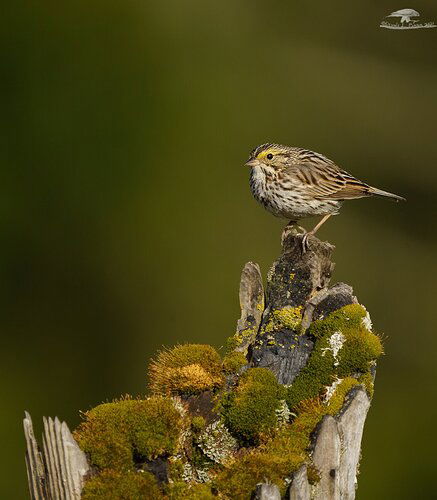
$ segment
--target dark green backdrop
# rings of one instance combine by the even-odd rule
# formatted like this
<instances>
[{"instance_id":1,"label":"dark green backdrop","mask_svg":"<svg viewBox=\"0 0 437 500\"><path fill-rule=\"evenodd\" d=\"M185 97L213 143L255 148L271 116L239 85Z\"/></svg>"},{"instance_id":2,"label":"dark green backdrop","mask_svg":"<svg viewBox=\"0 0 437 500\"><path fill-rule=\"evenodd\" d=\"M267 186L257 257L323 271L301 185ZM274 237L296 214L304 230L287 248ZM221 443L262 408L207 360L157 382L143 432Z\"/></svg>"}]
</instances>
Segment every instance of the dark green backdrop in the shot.
<instances>
[{"instance_id":1,"label":"dark green backdrop","mask_svg":"<svg viewBox=\"0 0 437 500\"><path fill-rule=\"evenodd\" d=\"M233 332L239 312L237 295L240 269L247 260L259 261L264 273L279 251L279 238L283 223L262 210L250 196L247 170L242 166L251 148L265 140L303 146L325 153L354 174L378 186L406 196L408 203L396 204L377 199L349 202L340 216L329 221L319 234L337 246L335 279L348 281L371 313L376 329L385 335L386 356L379 363L375 397L365 430L358 500L429 498L436 493L434 436L436 413L436 244L435 209L437 182L436 108L437 100L437 29L401 31L380 30L379 23L391 11L406 7L397 1L313 2L234 0L209 1L191 0L96 0L16 2L4 7L1 19L1 179L0 214L2 411L0 415L2 475L0 498L19 500L27 496L21 419L26 408L40 427L42 415L57 415L74 427L79 421L78 411L124 393L143 394L147 362L158 347L186 341L211 343L218 347ZM409 4L427 19L437 21L437 7L427 0Z\"/></svg>"}]
</instances>

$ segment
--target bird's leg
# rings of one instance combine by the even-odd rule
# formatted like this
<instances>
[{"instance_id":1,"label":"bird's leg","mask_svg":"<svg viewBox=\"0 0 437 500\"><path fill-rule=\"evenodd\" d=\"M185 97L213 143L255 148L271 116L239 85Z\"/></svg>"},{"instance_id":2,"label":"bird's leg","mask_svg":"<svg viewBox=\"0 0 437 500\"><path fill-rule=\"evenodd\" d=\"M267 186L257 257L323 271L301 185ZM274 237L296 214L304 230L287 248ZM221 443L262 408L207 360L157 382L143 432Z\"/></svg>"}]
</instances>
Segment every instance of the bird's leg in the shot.
<instances>
[{"instance_id":1,"label":"bird's leg","mask_svg":"<svg viewBox=\"0 0 437 500\"><path fill-rule=\"evenodd\" d=\"M308 236L310 235L314 235L323 224L330 218L332 214L328 214L324 216L323 217L313 229L305 234L303 237L302 241L303 253L305 253L308 249Z\"/></svg>"},{"instance_id":2,"label":"bird's leg","mask_svg":"<svg viewBox=\"0 0 437 500\"><path fill-rule=\"evenodd\" d=\"M311 230L309 234L310 234L314 235L318 230L332 215L333 214L328 214L324 216L315 227Z\"/></svg>"}]
</instances>

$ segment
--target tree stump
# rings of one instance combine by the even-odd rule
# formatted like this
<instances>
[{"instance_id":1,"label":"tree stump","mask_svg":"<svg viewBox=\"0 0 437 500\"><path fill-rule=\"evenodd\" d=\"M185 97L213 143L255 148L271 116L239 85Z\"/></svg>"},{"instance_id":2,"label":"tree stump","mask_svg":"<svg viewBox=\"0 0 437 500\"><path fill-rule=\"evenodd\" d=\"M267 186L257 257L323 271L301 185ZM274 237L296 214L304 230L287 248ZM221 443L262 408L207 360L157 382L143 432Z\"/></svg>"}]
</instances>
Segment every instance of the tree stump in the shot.
<instances>
[{"instance_id":1,"label":"tree stump","mask_svg":"<svg viewBox=\"0 0 437 500\"><path fill-rule=\"evenodd\" d=\"M347 306L359 305L350 285L341 283L328 287L334 266L331 259L334 247L310 235L308 251L302 252L302 236L293 231L284 235L282 253L269 270L265 294L259 266L250 262L244 266L240 284L241 317L237 324L234 349L247 355L248 367L264 367L272 371L279 382L291 391L299 384L306 385L300 379L317 360L322 364L331 355L338 374L343 372L342 363L353 363L342 358L342 350L345 337L341 330L333 332L324 348L317 347L320 342L313 325L324 325L323 321L332 317ZM375 362L371 361L371 377L360 378L363 374L358 367L352 375L354 382L347 391L333 414L325 413L312 433L308 460L289 477L283 478L289 486L282 497L294 500L352 500L355 496L360 450L364 424L370 404L370 397L375 371ZM45 420L44 441L43 449L39 449L33 434L32 422L27 412L24 423L27 446L26 461L31 499L78 499L86 476L90 469L85 456L72 437L65 423L50 419ZM281 499L280 489L265 476L265 483L260 483L252 493L257 500ZM321 404L326 404L344 378L339 375L324 385L316 396ZM367 329L372 329L368 313L362 320ZM319 358L314 357L317 350Z\"/></svg>"}]
</instances>

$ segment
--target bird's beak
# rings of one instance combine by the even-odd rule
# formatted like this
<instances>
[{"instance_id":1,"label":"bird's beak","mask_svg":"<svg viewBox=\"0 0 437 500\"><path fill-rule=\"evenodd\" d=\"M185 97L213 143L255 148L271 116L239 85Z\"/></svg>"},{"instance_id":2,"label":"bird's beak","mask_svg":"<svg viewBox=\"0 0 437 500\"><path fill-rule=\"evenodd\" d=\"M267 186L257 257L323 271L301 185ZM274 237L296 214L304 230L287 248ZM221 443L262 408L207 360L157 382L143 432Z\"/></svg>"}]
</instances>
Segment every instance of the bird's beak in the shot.
<instances>
[{"instance_id":1,"label":"bird's beak","mask_svg":"<svg viewBox=\"0 0 437 500\"><path fill-rule=\"evenodd\" d=\"M258 165L258 160L254 158L253 159L249 159L245 164L245 166L252 168Z\"/></svg>"}]
</instances>

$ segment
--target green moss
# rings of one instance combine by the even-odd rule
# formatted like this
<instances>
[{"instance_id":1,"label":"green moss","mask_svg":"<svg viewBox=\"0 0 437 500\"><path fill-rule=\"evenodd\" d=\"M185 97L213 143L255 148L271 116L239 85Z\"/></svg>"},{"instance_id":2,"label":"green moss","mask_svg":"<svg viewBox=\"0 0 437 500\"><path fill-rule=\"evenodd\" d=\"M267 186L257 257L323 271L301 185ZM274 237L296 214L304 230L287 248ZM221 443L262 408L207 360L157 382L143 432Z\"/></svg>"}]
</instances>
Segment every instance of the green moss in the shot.
<instances>
[{"instance_id":1,"label":"green moss","mask_svg":"<svg viewBox=\"0 0 437 500\"><path fill-rule=\"evenodd\" d=\"M278 485L283 497L287 486L283 479L291 476L303 463L310 462L307 450L310 444L310 435L320 418L318 414L309 413L297 418L291 425L287 424L280 429L274 438L236 459L231 463L214 478L213 483L222 496L238 500L250 498L253 491L258 483L267 480Z\"/></svg>"},{"instance_id":2,"label":"green moss","mask_svg":"<svg viewBox=\"0 0 437 500\"><path fill-rule=\"evenodd\" d=\"M369 371L371 362L383 354L383 349L381 341L379 337L363 328L359 330L350 330L345 332L346 340L339 357L339 364L337 368L337 373L339 377L343 377L355 372L365 372Z\"/></svg>"},{"instance_id":3,"label":"green moss","mask_svg":"<svg viewBox=\"0 0 437 500\"><path fill-rule=\"evenodd\" d=\"M192 418L191 424L191 428L194 433L197 434L203 430L206 426L206 421L204 417L200 416L196 416Z\"/></svg>"},{"instance_id":4,"label":"green moss","mask_svg":"<svg viewBox=\"0 0 437 500\"><path fill-rule=\"evenodd\" d=\"M344 328L351 329L363 329L362 321L365 317L367 313L365 308L359 304L352 304L343 307L331 313L325 319L314 321L311 325L309 329L310 332L314 337L319 338L323 337L328 334L338 331L343 331Z\"/></svg>"},{"instance_id":5,"label":"green moss","mask_svg":"<svg viewBox=\"0 0 437 500\"><path fill-rule=\"evenodd\" d=\"M321 477L319 470L314 466L314 465L310 464L307 467L307 473L308 481L311 485L315 485L316 484L320 481Z\"/></svg>"},{"instance_id":6,"label":"green moss","mask_svg":"<svg viewBox=\"0 0 437 500\"><path fill-rule=\"evenodd\" d=\"M139 472L127 471L123 473L111 470L106 470L100 474L86 481L82 494L82 500L137 500L141 498L158 499L164 497L160 489L154 476L147 472Z\"/></svg>"},{"instance_id":7,"label":"green moss","mask_svg":"<svg viewBox=\"0 0 437 500\"><path fill-rule=\"evenodd\" d=\"M210 484L192 482L188 483L183 481L178 481L168 485L167 488L168 499L171 500L187 499L188 500L211 500L218 498L212 493Z\"/></svg>"},{"instance_id":8,"label":"green moss","mask_svg":"<svg viewBox=\"0 0 437 500\"><path fill-rule=\"evenodd\" d=\"M223 369L225 373L229 374L236 373L244 366L248 364L246 357L242 352L233 351L226 355L223 360Z\"/></svg>"},{"instance_id":9,"label":"green moss","mask_svg":"<svg viewBox=\"0 0 437 500\"><path fill-rule=\"evenodd\" d=\"M168 462L167 469L169 481L172 482L182 481L184 470L184 462L179 454L178 456L174 456L170 457Z\"/></svg>"},{"instance_id":10,"label":"green moss","mask_svg":"<svg viewBox=\"0 0 437 500\"><path fill-rule=\"evenodd\" d=\"M186 344L179 345L171 349L162 351L158 354L157 358L151 362L149 369L149 384L150 388L154 393L161 394L192 394L197 393L220 386L224 382L220 355L212 346L199 344Z\"/></svg>"},{"instance_id":11,"label":"green moss","mask_svg":"<svg viewBox=\"0 0 437 500\"><path fill-rule=\"evenodd\" d=\"M108 468L121 471L134 468L134 456L150 460L162 455L169 455L176 452L180 434L185 424L183 418L172 400L157 396L144 400L128 399L102 404L84 414L85 419L73 434L82 450L89 455L90 463L100 469Z\"/></svg>"},{"instance_id":12,"label":"green moss","mask_svg":"<svg viewBox=\"0 0 437 500\"><path fill-rule=\"evenodd\" d=\"M346 377L340 382L336 388L335 392L329 400L326 409L326 414L335 415L340 411L343 405L346 396L351 389L355 386L361 384L358 380L352 377Z\"/></svg>"},{"instance_id":13,"label":"green moss","mask_svg":"<svg viewBox=\"0 0 437 500\"><path fill-rule=\"evenodd\" d=\"M218 472L212 483L220 494L227 498L242 500L249 498L258 483L262 481L268 480L278 485L283 496L288 486L283 479L288 478L304 464L307 464L309 481L313 484L320 480L320 475L316 468L312 465L309 453L311 442L311 435L323 416L329 414L335 415L342 407L345 397L352 387L359 384L358 380L348 377L338 385L328 404L323 404L318 397L301 402L296 408L297 416L292 424L287 424L280 428L274 437L244 455L236 457L226 468Z\"/></svg>"},{"instance_id":14,"label":"green moss","mask_svg":"<svg viewBox=\"0 0 437 500\"><path fill-rule=\"evenodd\" d=\"M373 397L374 389L374 379L373 375L369 372L367 372L360 377L359 380L360 383L363 384L369 397L371 398Z\"/></svg>"},{"instance_id":15,"label":"green moss","mask_svg":"<svg viewBox=\"0 0 437 500\"><path fill-rule=\"evenodd\" d=\"M287 391L287 395L286 400L289 408L293 411L301 401L312 398L317 397L321 391L323 387L331 384L333 380L334 368L334 358L332 352L328 350L329 343L327 338L321 338L315 345L307 364L301 371Z\"/></svg>"},{"instance_id":16,"label":"green moss","mask_svg":"<svg viewBox=\"0 0 437 500\"><path fill-rule=\"evenodd\" d=\"M336 377L344 378L357 372L366 373L370 370L371 365L383 352L380 338L367 330L363 323L363 319L366 315L366 309L358 304L353 304L344 307L330 314L324 319L313 322L308 331L315 339L315 345L307 364L289 388L286 400L289 407L293 409L303 400L316 397L320 394L324 387L330 385ZM335 347L334 336L337 337L337 348Z\"/></svg>"},{"instance_id":17,"label":"green moss","mask_svg":"<svg viewBox=\"0 0 437 500\"><path fill-rule=\"evenodd\" d=\"M241 376L238 385L234 391L226 394L221 400L220 409L225 424L237 439L244 444L257 444L262 437L271 434L278 424L278 418L276 412L281 406L281 401L285 396L285 388L278 383L273 373L265 368L251 368Z\"/></svg>"}]
</instances>

